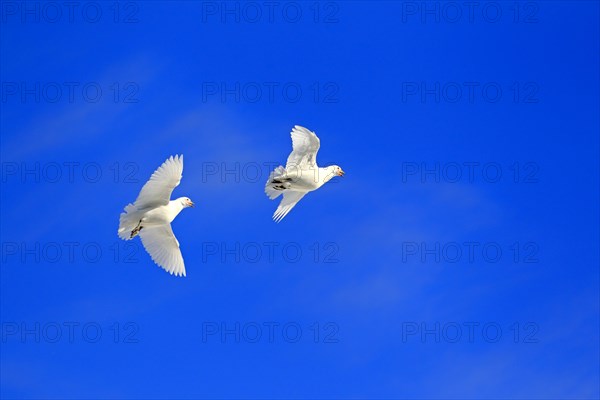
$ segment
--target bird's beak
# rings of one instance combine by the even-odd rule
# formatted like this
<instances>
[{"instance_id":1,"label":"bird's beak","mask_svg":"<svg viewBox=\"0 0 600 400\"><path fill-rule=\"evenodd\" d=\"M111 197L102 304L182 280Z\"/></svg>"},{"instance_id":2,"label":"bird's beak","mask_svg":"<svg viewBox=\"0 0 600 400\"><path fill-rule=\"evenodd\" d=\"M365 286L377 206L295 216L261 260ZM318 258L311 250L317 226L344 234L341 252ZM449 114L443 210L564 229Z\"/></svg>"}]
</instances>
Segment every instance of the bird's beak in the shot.
<instances>
[{"instance_id":1,"label":"bird's beak","mask_svg":"<svg viewBox=\"0 0 600 400\"><path fill-rule=\"evenodd\" d=\"M189 201L188 204L189 207L195 207L195 204L191 201Z\"/></svg>"},{"instance_id":2,"label":"bird's beak","mask_svg":"<svg viewBox=\"0 0 600 400\"><path fill-rule=\"evenodd\" d=\"M345 173L344 171L340 169L339 174L338 172L338 176L343 177Z\"/></svg>"}]
</instances>

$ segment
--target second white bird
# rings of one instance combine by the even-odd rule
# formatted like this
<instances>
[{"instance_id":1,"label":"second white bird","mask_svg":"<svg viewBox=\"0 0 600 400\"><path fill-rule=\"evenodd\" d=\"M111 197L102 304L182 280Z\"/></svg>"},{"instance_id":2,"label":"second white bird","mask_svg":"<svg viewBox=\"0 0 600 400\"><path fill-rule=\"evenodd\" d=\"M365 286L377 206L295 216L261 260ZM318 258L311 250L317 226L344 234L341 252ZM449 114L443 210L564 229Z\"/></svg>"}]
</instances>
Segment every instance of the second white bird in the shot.
<instances>
[{"instance_id":1,"label":"second white bird","mask_svg":"<svg viewBox=\"0 0 600 400\"><path fill-rule=\"evenodd\" d=\"M316 156L320 146L320 141L315 133L301 126L296 125L291 132L293 149L286 162L286 167L279 166L272 172L266 184L265 191L269 199L274 199L283 194L283 198L273 216L274 221L280 222L291 210L308 192L316 190L336 176L343 176L344 172L341 167L336 165L320 168L316 162Z\"/></svg>"}]
</instances>

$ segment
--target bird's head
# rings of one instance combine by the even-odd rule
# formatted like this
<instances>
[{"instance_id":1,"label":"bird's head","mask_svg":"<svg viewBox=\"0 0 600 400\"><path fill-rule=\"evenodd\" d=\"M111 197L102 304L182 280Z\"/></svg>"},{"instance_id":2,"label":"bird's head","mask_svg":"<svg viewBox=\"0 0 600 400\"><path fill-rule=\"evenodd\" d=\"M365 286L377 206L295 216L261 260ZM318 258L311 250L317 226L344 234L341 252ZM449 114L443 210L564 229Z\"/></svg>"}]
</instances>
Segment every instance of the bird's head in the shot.
<instances>
[{"instance_id":1,"label":"bird's head","mask_svg":"<svg viewBox=\"0 0 600 400\"><path fill-rule=\"evenodd\" d=\"M195 207L195 205L191 200L190 198L186 197L179 198L179 199L181 203L184 208L189 207Z\"/></svg>"},{"instance_id":2,"label":"bird's head","mask_svg":"<svg viewBox=\"0 0 600 400\"><path fill-rule=\"evenodd\" d=\"M338 176L343 177L345 173L342 169L342 168L337 165L334 165L333 168L334 175Z\"/></svg>"},{"instance_id":3,"label":"bird's head","mask_svg":"<svg viewBox=\"0 0 600 400\"><path fill-rule=\"evenodd\" d=\"M325 174L322 178L323 180L323 184L329 181L336 176L342 176L346 173L342 170L342 168L337 165L332 165L324 168Z\"/></svg>"}]
</instances>

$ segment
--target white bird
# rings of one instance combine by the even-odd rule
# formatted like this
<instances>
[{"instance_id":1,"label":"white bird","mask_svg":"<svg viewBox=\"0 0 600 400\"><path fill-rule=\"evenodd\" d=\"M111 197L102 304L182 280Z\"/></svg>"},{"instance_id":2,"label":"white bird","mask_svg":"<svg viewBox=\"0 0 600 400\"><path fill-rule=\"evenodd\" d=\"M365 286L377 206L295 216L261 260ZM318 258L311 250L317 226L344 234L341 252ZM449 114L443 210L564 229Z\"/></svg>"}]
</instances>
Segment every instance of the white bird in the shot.
<instances>
[{"instance_id":1,"label":"white bird","mask_svg":"<svg viewBox=\"0 0 600 400\"><path fill-rule=\"evenodd\" d=\"M173 189L181 182L183 167L183 155L177 156L169 158L153 173L149 180L143 187L134 203L125 206L125 212L121 213L118 234L121 239L130 240L139 234L145 249L155 263L170 273L179 276L186 276L185 266L178 241L175 237L170 224L184 208L193 207L194 203L187 197L181 197L174 200L170 200Z\"/></svg>"},{"instance_id":2,"label":"white bird","mask_svg":"<svg viewBox=\"0 0 600 400\"><path fill-rule=\"evenodd\" d=\"M274 199L283 193L283 198L273 216L273 221L280 222L306 194L319 188L335 176L343 176L344 172L339 166L335 165L322 168L317 167L316 156L320 146L320 141L315 133L301 126L296 125L291 132L293 150L288 157L285 168L281 166L277 167L270 175L265 187L265 192L270 199Z\"/></svg>"}]
</instances>

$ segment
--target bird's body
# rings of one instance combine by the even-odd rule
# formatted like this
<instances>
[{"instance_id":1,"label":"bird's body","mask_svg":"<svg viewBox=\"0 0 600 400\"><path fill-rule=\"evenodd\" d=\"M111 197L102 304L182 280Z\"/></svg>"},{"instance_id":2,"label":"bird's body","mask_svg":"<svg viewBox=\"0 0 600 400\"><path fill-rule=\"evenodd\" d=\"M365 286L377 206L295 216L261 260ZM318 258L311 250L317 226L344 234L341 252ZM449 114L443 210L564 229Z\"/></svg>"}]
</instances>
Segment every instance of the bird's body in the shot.
<instances>
[{"instance_id":1,"label":"bird's body","mask_svg":"<svg viewBox=\"0 0 600 400\"><path fill-rule=\"evenodd\" d=\"M278 176L274 176L270 182L270 187L273 187L275 190L280 189L303 191L307 192L316 190L336 175L332 167L327 167L325 168L310 168L303 170L290 168ZM279 191L279 195L284 192Z\"/></svg>"},{"instance_id":2,"label":"bird's body","mask_svg":"<svg viewBox=\"0 0 600 400\"><path fill-rule=\"evenodd\" d=\"M170 224L184 208L194 205L189 198L183 197L173 200L169 200L173 190L181 181L183 166L183 156L175 156L168 159L154 172L150 179L144 186L135 202L126 206L125 211L121 214L118 232L119 237L124 240L130 240L139 235L146 250L157 264L172 274L186 276L185 268L178 242L173 233Z\"/></svg>"},{"instance_id":3,"label":"bird's body","mask_svg":"<svg viewBox=\"0 0 600 400\"><path fill-rule=\"evenodd\" d=\"M183 201L186 198L178 198L178 199L170 201L168 205L159 206L146 212L143 222L143 226L153 226L157 225L170 224L184 208Z\"/></svg>"},{"instance_id":4,"label":"bird's body","mask_svg":"<svg viewBox=\"0 0 600 400\"><path fill-rule=\"evenodd\" d=\"M314 132L300 126L295 126L291 133L293 150L289 156L285 167L279 166L272 172L265 186L265 192L270 199L274 199L283 194L283 198L272 218L277 222L284 218L304 195L321 187L335 176L343 176L343 170L337 165L320 168L316 163L316 155L320 146L320 141Z\"/></svg>"}]
</instances>

